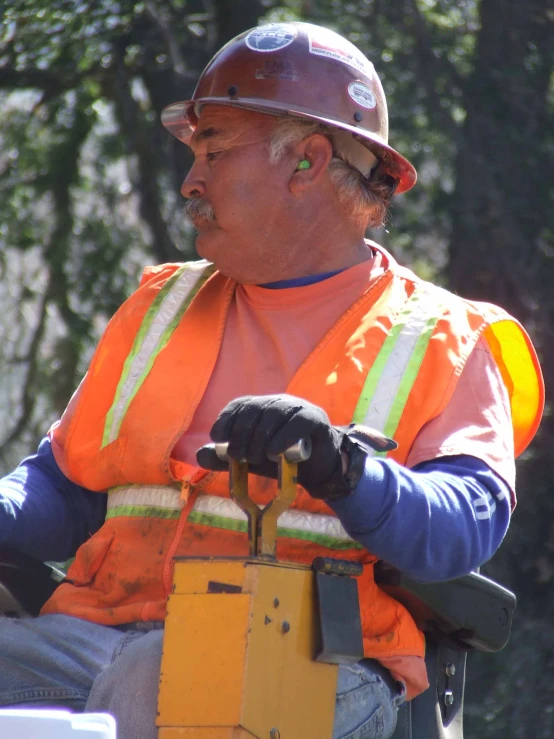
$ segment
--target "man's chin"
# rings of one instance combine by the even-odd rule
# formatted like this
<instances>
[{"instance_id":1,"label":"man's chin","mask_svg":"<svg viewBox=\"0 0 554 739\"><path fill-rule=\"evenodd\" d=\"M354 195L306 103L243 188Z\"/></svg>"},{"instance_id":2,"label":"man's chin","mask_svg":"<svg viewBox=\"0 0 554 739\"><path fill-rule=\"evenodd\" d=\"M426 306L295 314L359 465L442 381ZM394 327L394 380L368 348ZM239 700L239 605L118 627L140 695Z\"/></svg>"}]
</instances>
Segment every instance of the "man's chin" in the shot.
<instances>
[{"instance_id":1,"label":"man's chin","mask_svg":"<svg viewBox=\"0 0 554 739\"><path fill-rule=\"evenodd\" d=\"M203 258L209 261L215 262L218 253L216 229L199 228L197 232L195 243L197 253Z\"/></svg>"},{"instance_id":2,"label":"man's chin","mask_svg":"<svg viewBox=\"0 0 554 739\"><path fill-rule=\"evenodd\" d=\"M198 232L195 244L198 255L202 258L214 264L217 270L222 274L241 283L244 282L242 273L246 265L241 264L241 269L237 269L237 265L233 257L233 250L229 242L225 243L219 238L220 234L214 233ZM251 280L246 280L246 282L251 282Z\"/></svg>"}]
</instances>

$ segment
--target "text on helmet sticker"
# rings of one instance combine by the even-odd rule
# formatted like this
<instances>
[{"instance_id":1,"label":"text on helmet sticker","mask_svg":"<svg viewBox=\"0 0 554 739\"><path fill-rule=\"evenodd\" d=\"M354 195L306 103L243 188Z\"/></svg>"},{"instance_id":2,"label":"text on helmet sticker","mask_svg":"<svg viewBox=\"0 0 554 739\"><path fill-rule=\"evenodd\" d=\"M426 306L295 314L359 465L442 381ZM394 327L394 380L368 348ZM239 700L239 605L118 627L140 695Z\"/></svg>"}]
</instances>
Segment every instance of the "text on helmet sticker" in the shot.
<instances>
[{"instance_id":1,"label":"text on helmet sticker","mask_svg":"<svg viewBox=\"0 0 554 739\"><path fill-rule=\"evenodd\" d=\"M345 63L361 72L371 79L373 72L373 65L354 45L339 35L327 29L317 28L317 32L309 31L309 49L310 53L339 61Z\"/></svg>"},{"instance_id":2,"label":"text on helmet sticker","mask_svg":"<svg viewBox=\"0 0 554 739\"><path fill-rule=\"evenodd\" d=\"M364 83L360 81L350 82L348 89L348 93L352 100L362 107L369 109L375 108L376 104L376 99L372 90Z\"/></svg>"},{"instance_id":3,"label":"text on helmet sticker","mask_svg":"<svg viewBox=\"0 0 554 739\"><path fill-rule=\"evenodd\" d=\"M244 39L246 44L251 50L259 52L272 52L284 48L293 42L297 35L297 31L295 25L284 23L275 23L261 26L251 31Z\"/></svg>"}]
</instances>

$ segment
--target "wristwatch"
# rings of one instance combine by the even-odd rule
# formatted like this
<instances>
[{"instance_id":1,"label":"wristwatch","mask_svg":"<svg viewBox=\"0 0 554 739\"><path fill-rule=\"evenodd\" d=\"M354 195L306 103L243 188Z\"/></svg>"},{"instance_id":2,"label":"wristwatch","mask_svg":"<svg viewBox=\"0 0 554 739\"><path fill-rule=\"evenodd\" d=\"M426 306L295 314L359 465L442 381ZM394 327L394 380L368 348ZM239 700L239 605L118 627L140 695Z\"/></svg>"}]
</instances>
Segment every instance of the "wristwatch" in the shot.
<instances>
[{"instance_id":1,"label":"wristwatch","mask_svg":"<svg viewBox=\"0 0 554 739\"><path fill-rule=\"evenodd\" d=\"M394 440L375 430L358 424L351 424L345 431L340 450L347 455L348 465L344 477L349 491L346 496L356 488L363 474L367 457L374 451L381 452L387 452L396 449L398 445Z\"/></svg>"}]
</instances>

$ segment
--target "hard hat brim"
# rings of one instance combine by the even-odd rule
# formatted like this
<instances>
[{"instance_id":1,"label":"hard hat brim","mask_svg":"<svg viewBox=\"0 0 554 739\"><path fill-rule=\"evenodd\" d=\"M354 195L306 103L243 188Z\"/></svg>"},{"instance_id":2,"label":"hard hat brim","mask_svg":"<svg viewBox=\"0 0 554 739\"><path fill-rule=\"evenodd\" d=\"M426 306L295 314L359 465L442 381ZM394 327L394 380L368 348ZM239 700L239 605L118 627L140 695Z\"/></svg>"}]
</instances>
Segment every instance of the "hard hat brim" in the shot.
<instances>
[{"instance_id":1,"label":"hard hat brim","mask_svg":"<svg viewBox=\"0 0 554 739\"><path fill-rule=\"evenodd\" d=\"M200 105L211 104L238 107L283 117L289 116L312 120L348 131L380 159L385 162L388 172L400 181L395 194L406 192L415 185L417 178L416 170L409 161L386 143L379 135L331 117L326 117L314 111L297 106L253 98L232 99L217 97L204 97L194 100L176 102L164 108L161 114L162 125L177 139L188 145L195 129L194 125L190 119L189 111Z\"/></svg>"}]
</instances>

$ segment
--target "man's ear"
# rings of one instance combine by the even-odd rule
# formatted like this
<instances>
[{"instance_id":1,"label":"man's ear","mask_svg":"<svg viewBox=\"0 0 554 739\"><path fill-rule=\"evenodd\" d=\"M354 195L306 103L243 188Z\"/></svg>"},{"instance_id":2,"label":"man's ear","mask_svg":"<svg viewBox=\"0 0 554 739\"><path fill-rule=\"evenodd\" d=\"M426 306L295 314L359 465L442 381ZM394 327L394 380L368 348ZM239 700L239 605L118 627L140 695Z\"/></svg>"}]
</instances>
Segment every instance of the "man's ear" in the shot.
<instances>
[{"instance_id":1,"label":"man's ear","mask_svg":"<svg viewBox=\"0 0 554 739\"><path fill-rule=\"evenodd\" d=\"M319 183L326 173L333 154L331 142L324 136L320 134L314 134L299 143L294 150L294 168L289 181L289 186L292 193L299 193L310 188Z\"/></svg>"}]
</instances>

